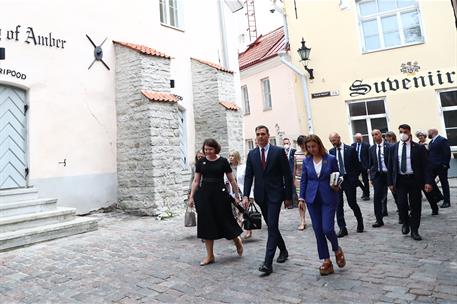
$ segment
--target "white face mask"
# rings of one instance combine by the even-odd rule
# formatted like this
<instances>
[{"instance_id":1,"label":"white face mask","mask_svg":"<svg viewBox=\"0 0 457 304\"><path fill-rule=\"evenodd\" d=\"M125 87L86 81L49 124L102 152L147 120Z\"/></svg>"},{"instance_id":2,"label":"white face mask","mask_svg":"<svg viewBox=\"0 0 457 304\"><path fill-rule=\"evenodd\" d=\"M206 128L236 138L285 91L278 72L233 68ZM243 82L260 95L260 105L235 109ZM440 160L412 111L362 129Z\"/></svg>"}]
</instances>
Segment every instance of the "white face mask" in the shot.
<instances>
[{"instance_id":1,"label":"white face mask","mask_svg":"<svg viewBox=\"0 0 457 304\"><path fill-rule=\"evenodd\" d=\"M285 149L289 149L290 145L289 144L285 144L284 147Z\"/></svg>"},{"instance_id":2,"label":"white face mask","mask_svg":"<svg viewBox=\"0 0 457 304\"><path fill-rule=\"evenodd\" d=\"M404 142L408 141L409 140L409 136L405 133L401 133L400 136L400 140Z\"/></svg>"}]
</instances>

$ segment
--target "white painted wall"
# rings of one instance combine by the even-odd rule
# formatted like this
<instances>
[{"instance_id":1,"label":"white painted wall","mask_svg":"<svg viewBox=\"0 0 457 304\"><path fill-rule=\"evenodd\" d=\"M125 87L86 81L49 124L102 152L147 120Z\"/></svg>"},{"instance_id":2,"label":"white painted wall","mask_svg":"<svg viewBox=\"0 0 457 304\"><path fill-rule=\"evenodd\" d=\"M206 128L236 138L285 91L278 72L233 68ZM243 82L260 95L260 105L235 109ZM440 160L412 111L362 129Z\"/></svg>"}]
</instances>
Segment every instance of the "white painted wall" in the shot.
<instances>
[{"instance_id":1,"label":"white painted wall","mask_svg":"<svg viewBox=\"0 0 457 304\"><path fill-rule=\"evenodd\" d=\"M56 196L61 199L60 204L77 207L79 212L86 212L100 207L116 199L116 143L115 78L115 58L112 40L124 41L146 45L172 56L172 77L176 82L175 93L183 97L181 104L186 110L189 160L193 158L194 136L192 105L192 88L190 64L190 56L217 63L221 55L220 27L216 0L181 1L184 18L183 30L178 30L160 25L159 0L98 0L61 1L43 0L2 0L2 11L7 12L0 20L0 47L6 47L6 60L0 62L0 68L16 70L27 75L25 81L0 74L0 83L7 83L27 89L27 96L30 107L29 114L29 152L30 182L46 190L41 194ZM228 42L230 69L238 71L237 48L237 34L234 26L236 18L229 10L225 9ZM60 49L28 44L23 41L27 38L26 28L33 27L35 34L52 35L66 40L65 49ZM105 61L112 70L107 70L99 61L88 71L88 67L93 59L93 48L86 36L87 33L97 45L108 38L103 47ZM20 24L18 41L7 40L6 30L15 29ZM238 104L240 99L239 72L235 75ZM67 167L57 163L67 159ZM92 192L101 192L98 196Z\"/></svg>"}]
</instances>

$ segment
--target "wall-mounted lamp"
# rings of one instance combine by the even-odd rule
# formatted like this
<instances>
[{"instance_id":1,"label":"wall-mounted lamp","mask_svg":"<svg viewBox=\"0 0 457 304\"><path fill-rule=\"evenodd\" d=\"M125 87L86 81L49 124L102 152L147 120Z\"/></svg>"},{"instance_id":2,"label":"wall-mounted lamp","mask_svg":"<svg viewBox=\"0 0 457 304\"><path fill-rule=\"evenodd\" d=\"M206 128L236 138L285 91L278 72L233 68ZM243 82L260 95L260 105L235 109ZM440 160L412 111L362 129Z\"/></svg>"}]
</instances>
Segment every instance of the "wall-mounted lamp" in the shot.
<instances>
[{"instance_id":1,"label":"wall-mounted lamp","mask_svg":"<svg viewBox=\"0 0 457 304\"><path fill-rule=\"evenodd\" d=\"M301 46L297 51L300 57L305 69L309 74L310 75L309 79L314 79L313 73L313 69L312 68L308 68L309 55L310 55L311 48L306 47L304 39L302 37Z\"/></svg>"},{"instance_id":2,"label":"wall-mounted lamp","mask_svg":"<svg viewBox=\"0 0 457 304\"><path fill-rule=\"evenodd\" d=\"M0 60L5 60L5 48L0 48Z\"/></svg>"}]
</instances>

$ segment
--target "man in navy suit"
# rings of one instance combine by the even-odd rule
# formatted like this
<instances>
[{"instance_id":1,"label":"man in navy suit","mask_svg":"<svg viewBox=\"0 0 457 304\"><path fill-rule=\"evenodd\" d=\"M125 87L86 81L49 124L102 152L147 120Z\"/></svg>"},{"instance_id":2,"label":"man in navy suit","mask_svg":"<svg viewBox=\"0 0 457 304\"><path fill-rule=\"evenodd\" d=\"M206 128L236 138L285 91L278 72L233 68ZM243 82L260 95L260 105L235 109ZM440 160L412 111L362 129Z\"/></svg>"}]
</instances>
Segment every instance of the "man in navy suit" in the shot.
<instances>
[{"instance_id":1,"label":"man in navy suit","mask_svg":"<svg viewBox=\"0 0 457 304\"><path fill-rule=\"evenodd\" d=\"M334 147L328 151L337 158L340 176L343 176L344 180L341 187L343 191L339 191L339 202L336 213L338 226L339 226L340 230L337 234L338 237L343 237L349 234L348 233L344 216L344 205L343 192L345 193L347 201L357 220L357 232L364 232L363 217L360 208L357 203L356 195L357 181L360 168L357 159L356 151L351 146L343 144L338 133L331 133L328 138Z\"/></svg>"},{"instance_id":2,"label":"man in navy suit","mask_svg":"<svg viewBox=\"0 0 457 304\"><path fill-rule=\"evenodd\" d=\"M292 176L294 172L294 156L296 151L297 150L291 147L289 138L284 138L283 141L283 145L288 161ZM298 204L298 198L296 193L296 189L294 183L292 183L292 193L293 203L289 208L293 208L294 204Z\"/></svg>"},{"instance_id":3,"label":"man in navy suit","mask_svg":"<svg viewBox=\"0 0 457 304\"><path fill-rule=\"evenodd\" d=\"M265 257L263 264L259 267L259 271L267 275L271 274L273 270L272 265L277 246L281 252L277 259L277 263L284 263L288 257L288 252L284 241L279 230L279 218L282 202L284 201L287 208L291 204L292 194L292 176L284 149L269 144L269 129L262 125L255 128L258 147L250 151L247 158L245 174L243 203L246 209L249 203L249 194L254 182L254 197L255 201L260 207L265 221L268 227L268 234Z\"/></svg>"},{"instance_id":4,"label":"man in navy suit","mask_svg":"<svg viewBox=\"0 0 457 304\"><path fill-rule=\"evenodd\" d=\"M368 177L369 161L369 144L363 142L363 137L361 133L356 133L355 138L356 142L351 145L355 150L357 155L357 160L360 166L360 171L362 178L363 184L357 177L357 186L361 188L363 192L362 199L365 200L370 200L370 190Z\"/></svg>"},{"instance_id":5,"label":"man in navy suit","mask_svg":"<svg viewBox=\"0 0 457 304\"><path fill-rule=\"evenodd\" d=\"M400 138L400 142L398 142L390 148L390 160L388 163L388 185L392 192L396 192L397 196L400 219L403 223L402 228L402 233L407 234L411 231L411 237L418 241L422 239L418 231L420 225L421 213L421 191L423 188L426 192L430 192L433 188L431 184L433 179L429 165L426 148L424 146L412 141L410 125L405 124L399 125ZM408 208L411 211L409 216Z\"/></svg>"},{"instance_id":6,"label":"man in navy suit","mask_svg":"<svg viewBox=\"0 0 457 304\"><path fill-rule=\"evenodd\" d=\"M444 197L443 204L439 207L444 208L450 207L450 194L448 178L448 170L450 166L450 162L451 154L450 147L447 139L439 135L437 129L429 129L428 132L428 136L431 140L428 145L429 149L429 160L431 164L432 173L434 180L438 175L442 188L443 192L442 195ZM434 190L441 194L441 193L436 184L433 184Z\"/></svg>"},{"instance_id":7,"label":"man in navy suit","mask_svg":"<svg viewBox=\"0 0 457 304\"><path fill-rule=\"evenodd\" d=\"M382 138L381 130L375 129L372 132L374 143L369 150L369 164L370 178L372 182L374 190L374 212L376 220L372 227L376 228L384 225L383 218L384 215L383 210L383 206L387 204L387 192L388 188L387 181L387 172L388 170L387 165L389 161L389 149L390 145Z\"/></svg>"}]
</instances>

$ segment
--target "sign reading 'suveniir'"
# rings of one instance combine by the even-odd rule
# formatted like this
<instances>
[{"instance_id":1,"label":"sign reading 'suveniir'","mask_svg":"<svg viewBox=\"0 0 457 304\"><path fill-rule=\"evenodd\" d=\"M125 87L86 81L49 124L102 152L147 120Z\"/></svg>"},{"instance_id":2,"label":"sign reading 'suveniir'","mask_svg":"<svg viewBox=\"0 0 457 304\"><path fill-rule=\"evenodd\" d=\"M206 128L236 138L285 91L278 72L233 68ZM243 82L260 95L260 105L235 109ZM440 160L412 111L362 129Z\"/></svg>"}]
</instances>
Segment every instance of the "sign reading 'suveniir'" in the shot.
<instances>
[{"instance_id":1,"label":"sign reading 'suveniir'","mask_svg":"<svg viewBox=\"0 0 457 304\"><path fill-rule=\"evenodd\" d=\"M31 26L23 27L21 25L17 25L14 29L8 29L0 28L0 41L5 40L9 40L13 41L22 42L21 41L29 45L41 46L60 49L64 49L66 45L67 41L57 36L51 32L44 33L38 31Z\"/></svg>"}]
</instances>

